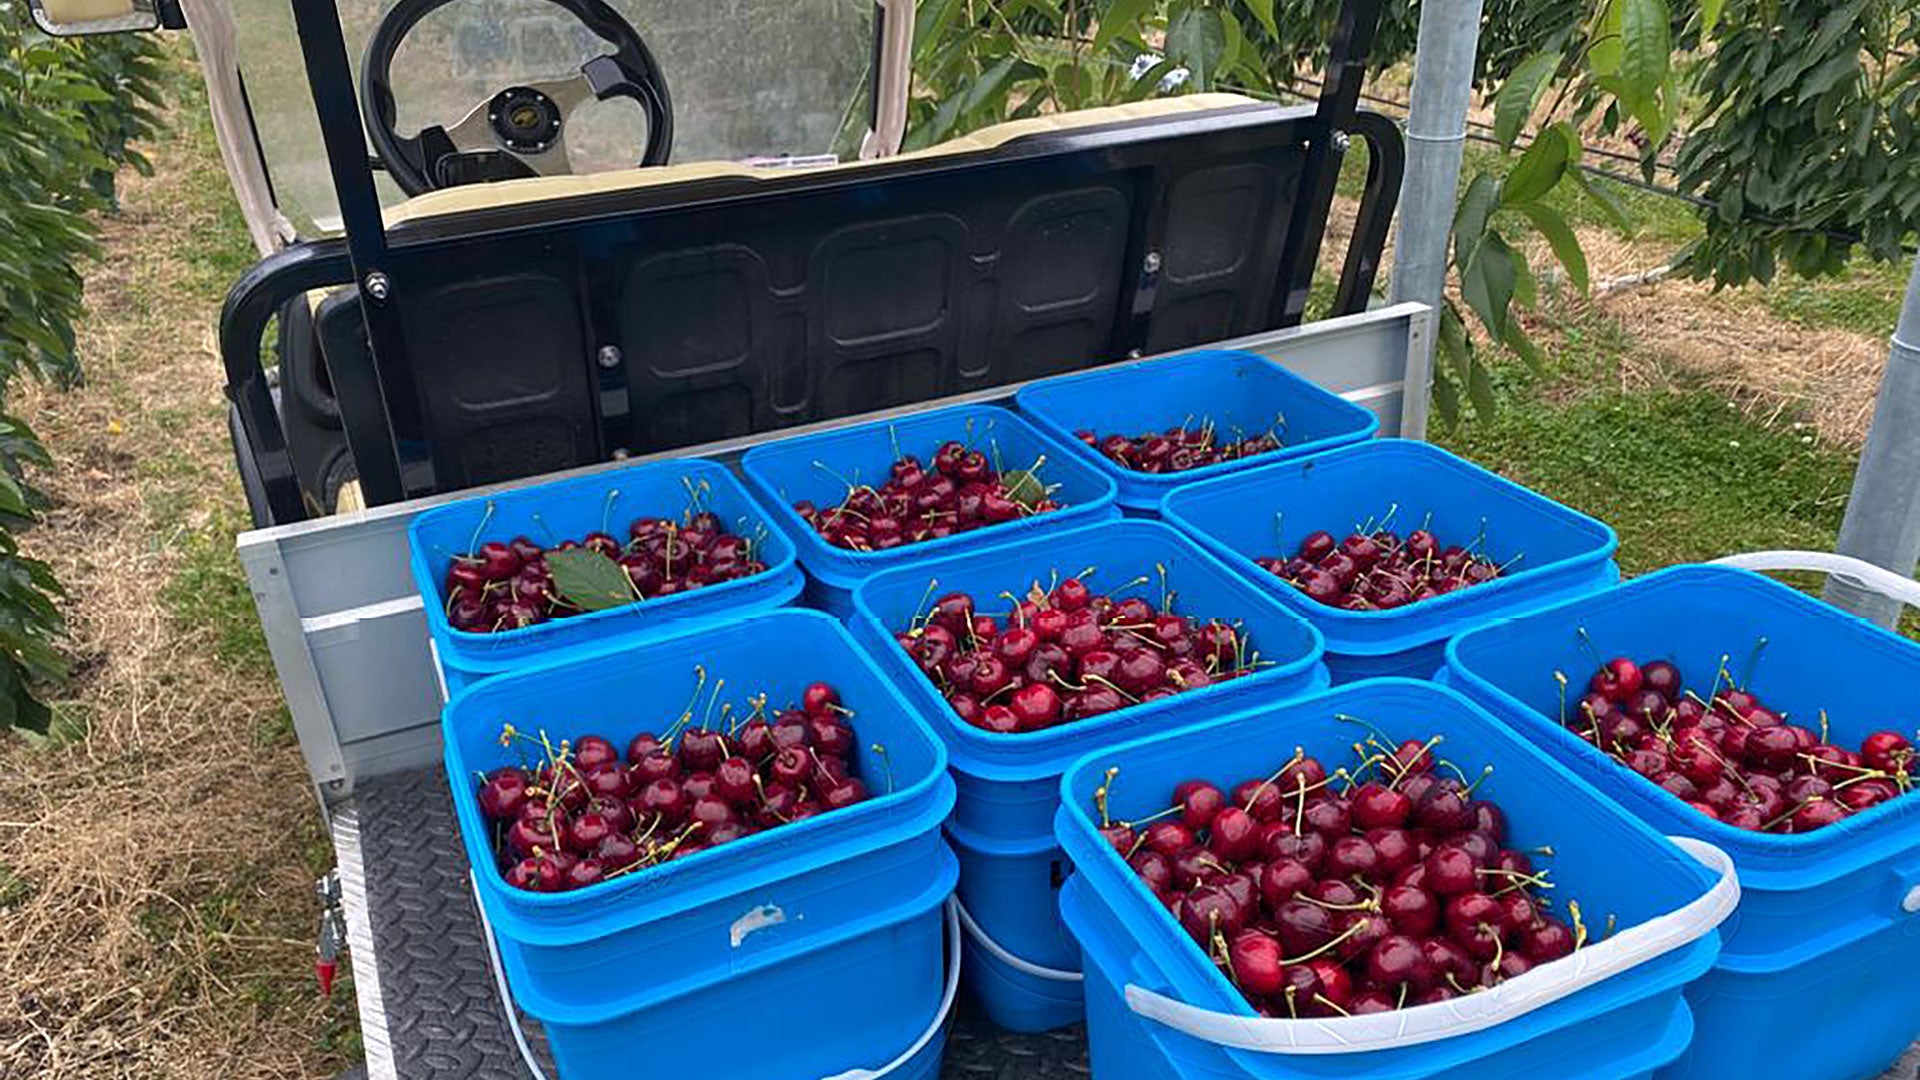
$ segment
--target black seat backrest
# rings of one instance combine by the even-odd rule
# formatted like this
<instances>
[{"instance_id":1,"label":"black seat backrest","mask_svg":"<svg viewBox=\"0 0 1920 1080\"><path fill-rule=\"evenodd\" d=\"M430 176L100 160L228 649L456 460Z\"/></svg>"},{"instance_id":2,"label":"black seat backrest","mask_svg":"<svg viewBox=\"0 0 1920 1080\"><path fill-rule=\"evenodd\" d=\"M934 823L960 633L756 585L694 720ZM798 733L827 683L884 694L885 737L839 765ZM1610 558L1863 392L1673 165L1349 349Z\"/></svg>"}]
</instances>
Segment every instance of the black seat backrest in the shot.
<instances>
[{"instance_id":1,"label":"black seat backrest","mask_svg":"<svg viewBox=\"0 0 1920 1080\"><path fill-rule=\"evenodd\" d=\"M325 304L318 317L342 417L370 501L443 491L870 411L1262 330L1274 324L1312 112L1251 102L1025 136L995 147L768 180L731 176L436 213L391 228L390 296L404 331L402 362L373 373L356 294ZM1363 115L1376 172L1343 277L1340 307L1363 307L1398 183L1399 144L1391 125Z\"/></svg>"}]
</instances>

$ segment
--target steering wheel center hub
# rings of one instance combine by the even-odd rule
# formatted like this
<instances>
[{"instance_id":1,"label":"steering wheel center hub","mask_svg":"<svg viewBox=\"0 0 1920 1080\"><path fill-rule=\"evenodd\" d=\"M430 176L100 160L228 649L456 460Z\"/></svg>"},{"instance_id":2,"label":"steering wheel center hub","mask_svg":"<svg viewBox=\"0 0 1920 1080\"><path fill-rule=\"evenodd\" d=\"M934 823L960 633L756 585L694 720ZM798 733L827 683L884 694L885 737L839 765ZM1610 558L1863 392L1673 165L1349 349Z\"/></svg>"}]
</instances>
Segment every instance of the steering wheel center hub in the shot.
<instances>
[{"instance_id":1,"label":"steering wheel center hub","mask_svg":"<svg viewBox=\"0 0 1920 1080\"><path fill-rule=\"evenodd\" d=\"M562 116L560 108L550 97L536 89L516 86L503 90L490 101L487 119L505 147L523 153L541 153L550 148L562 129Z\"/></svg>"}]
</instances>

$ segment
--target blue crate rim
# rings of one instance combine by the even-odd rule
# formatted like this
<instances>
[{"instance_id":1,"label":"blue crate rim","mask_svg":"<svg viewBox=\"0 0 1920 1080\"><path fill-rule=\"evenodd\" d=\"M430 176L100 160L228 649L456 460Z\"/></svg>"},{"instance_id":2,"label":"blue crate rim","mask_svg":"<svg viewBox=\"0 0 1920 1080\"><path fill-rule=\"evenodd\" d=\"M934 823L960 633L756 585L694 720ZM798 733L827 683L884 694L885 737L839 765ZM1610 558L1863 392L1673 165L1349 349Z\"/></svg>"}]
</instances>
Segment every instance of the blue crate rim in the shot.
<instances>
[{"instance_id":1,"label":"blue crate rim","mask_svg":"<svg viewBox=\"0 0 1920 1080\"><path fill-rule=\"evenodd\" d=\"M1318 628L1284 608L1275 608L1275 613L1288 617L1307 633L1310 646L1300 657L1252 673L1151 702L1134 703L1090 719L1063 723L1038 731L1001 734L989 732L966 723L941 698L940 721L961 742L989 751L1002 746L1018 745L1022 749L1041 748L1120 725L1120 717L1131 723L1189 702L1214 700L1217 691L1232 691L1294 677L1311 671L1320 661L1326 641ZM1060 544L1101 531L1138 529L1160 533L1163 540L1184 548L1204 566L1218 573L1226 581L1247 587L1258 598L1269 594L1237 574L1212 553L1181 532L1161 522L1137 519L1099 522L1046 537L1050 544ZM902 566L863 582L855 591L855 617L890 648L895 666L917 678L916 688L927 690L939 697L938 689L918 666L907 661L895 640L896 631L883 625L866 603L867 590L925 572L924 567ZM996 548L992 554L1005 554L1005 548Z\"/></svg>"},{"instance_id":2,"label":"blue crate rim","mask_svg":"<svg viewBox=\"0 0 1920 1080\"><path fill-rule=\"evenodd\" d=\"M749 588L773 584L776 591L792 585L788 600L798 593L797 550L791 539L779 530L766 509L726 467L702 458L680 458L635 465L631 469L722 477L758 516L753 523L763 526L762 545L772 544L780 557L760 573L666 596L643 599L618 607L552 619L531 626L487 633L458 630L448 622L442 586L434 580L418 535L423 526L471 512L476 507L508 499L518 502L548 495L560 488L597 488L626 473L624 469L584 475L447 504L422 512L409 525L410 563L431 631L468 650L485 651L489 646L504 647L526 642L535 643L578 626L606 625L623 618L641 619L656 614L668 614L689 600L713 602Z\"/></svg>"},{"instance_id":3,"label":"blue crate rim","mask_svg":"<svg viewBox=\"0 0 1920 1080\"><path fill-rule=\"evenodd\" d=\"M810 538L834 558L861 564L885 566L910 558L942 554L984 538L1007 538L1035 528L1054 527L1061 519L1073 522L1113 501L1117 489L1110 479L1069 453L1060 453L1059 441L1007 408L979 404L954 406L759 444L742 456L740 468L750 483L768 495L763 510L799 536ZM757 473L758 463L781 453L864 429L908 423L932 422L970 414L989 416L988 424L1009 422L1023 428L1050 451L1049 464L1058 461L1106 489L1100 497L1060 506L1054 511L1030 515L941 538L906 543L892 549L862 551L828 545L794 509L786 492Z\"/></svg>"},{"instance_id":4,"label":"blue crate rim","mask_svg":"<svg viewBox=\"0 0 1920 1080\"><path fill-rule=\"evenodd\" d=\"M1522 615L1490 620L1447 641L1447 669L1472 686L1551 729L1557 746L1571 749L1587 767L1604 767L1632 778L1635 797L1652 798L1664 810L1700 830L1703 838L1728 851L1731 856L1804 856L1823 853L1857 839L1857 835L1920 814L1920 783L1894 798L1809 833L1777 834L1743 830L1695 811L1684 801L1578 737L1553 718L1544 715L1471 671L1459 659L1461 646L1478 633L1495 631L1510 624L1555 618L1575 604L1592 599L1591 595L1571 598ZM1705 564L1677 564L1620 583L1608 592L1614 598L1706 580L1739 581L1816 615L1844 618L1877 632L1868 638L1886 654L1920 653L1920 646L1888 633L1875 625L1753 571ZM1920 835L1900 848L1920 847Z\"/></svg>"},{"instance_id":5,"label":"blue crate rim","mask_svg":"<svg viewBox=\"0 0 1920 1080\"><path fill-rule=\"evenodd\" d=\"M1492 481L1505 486L1531 504L1560 513L1602 541L1600 550L1584 557L1609 562L1618 550L1618 534L1603 522L1478 465L1421 440L1382 438L1333 448L1288 461L1265 462L1230 475L1181 486L1168 493L1160 504L1163 516L1217 551L1229 553L1244 573L1264 578L1285 589L1277 593L1301 610L1334 623L1384 623L1419 615L1456 616L1455 609L1465 604L1508 595L1515 583L1530 584L1560 564L1552 563L1527 567L1488 582L1387 610L1352 611L1320 603L1254 562L1255 558L1228 545L1187 521L1176 505L1182 498L1235 484L1251 484L1264 472L1298 467L1315 468L1343 465L1349 458L1411 452L1441 467L1453 468L1479 481ZM1371 652L1379 643L1356 643L1353 652ZM1429 639L1444 636L1438 629ZM1391 647L1380 652L1399 651Z\"/></svg>"},{"instance_id":6,"label":"blue crate rim","mask_svg":"<svg viewBox=\"0 0 1920 1080\"><path fill-rule=\"evenodd\" d=\"M1015 402L1021 413L1087 462L1115 477L1121 477L1145 487L1167 489L1306 456L1375 437L1381 424L1377 414L1301 376L1270 358L1245 350L1220 349L1195 351L1162 358L1131 361L1030 383L1015 394ZM1123 467L1078 438L1074 430L1056 420L1044 404L1029 404L1046 392L1062 386L1110 381L1120 382L1161 369L1199 366L1200 361L1227 359L1271 368L1290 383L1290 389L1305 389L1325 394L1357 415L1360 424L1354 433L1298 444L1283 443L1278 449L1235 461L1227 461L1170 474L1151 474ZM1157 508L1159 493L1149 493L1153 500L1145 505Z\"/></svg>"},{"instance_id":7,"label":"blue crate rim","mask_svg":"<svg viewBox=\"0 0 1920 1080\"><path fill-rule=\"evenodd\" d=\"M1089 843L1107 875L1121 874L1135 903L1151 907L1155 927L1192 948L1191 938L1172 913L1149 889L1110 845L1099 838L1098 827L1074 793L1086 769L1104 770L1111 759L1162 743L1171 736L1198 737L1210 731L1256 722L1262 716L1280 710L1294 710L1369 690L1412 689L1454 699L1448 704L1473 712L1492 729L1500 729L1511 736L1510 749L1530 759L1535 766L1559 773L1561 780L1584 792L1584 796L1598 803L1613 805L1605 795L1516 732L1511 732L1481 706L1450 688L1422 680L1385 678L1354 683L1293 701L1256 706L1211 720L1136 738L1080 757L1062 776L1056 822L1066 820L1074 831L1093 838ZM1225 1007L1253 1019L1259 1015L1211 962L1203 976L1215 1000L1210 1007ZM1686 982L1708 969L1718 955L1717 931L1688 944L1684 952L1695 952L1712 942L1714 956L1691 964L1699 970L1673 981ZM1621 813L1629 830L1655 845L1669 845L1665 837L1633 815ZM1675 862L1704 889L1706 869L1682 854Z\"/></svg>"},{"instance_id":8,"label":"blue crate rim","mask_svg":"<svg viewBox=\"0 0 1920 1080\"><path fill-rule=\"evenodd\" d=\"M881 671L876 677L907 722L903 727L925 733L934 763L919 780L851 806L748 835L718 848L707 847L690 855L579 889L550 893L514 889L505 883L497 858L469 828L461 829L471 863L492 869L478 874L484 891L512 897L513 904L534 910L576 908L597 900L610 900L636 890L635 882L657 883L688 875L685 866L702 868L740 852L758 852L774 843L789 845L800 843L831 826L836 830L933 795L939 801L939 788L946 787L948 804L952 798L945 744L914 721L919 714ZM779 609L701 624L670 636L588 652L567 652L485 680L460 690L442 711L448 725L458 708L476 696L502 692L549 675L640 648L655 650L760 621L808 621L843 636L845 646L864 661L868 659L838 620L822 613L801 609ZM451 785L460 817L473 816L483 828L490 828L476 806L472 784ZM450 773L456 751L453 740L448 740L445 752Z\"/></svg>"}]
</instances>

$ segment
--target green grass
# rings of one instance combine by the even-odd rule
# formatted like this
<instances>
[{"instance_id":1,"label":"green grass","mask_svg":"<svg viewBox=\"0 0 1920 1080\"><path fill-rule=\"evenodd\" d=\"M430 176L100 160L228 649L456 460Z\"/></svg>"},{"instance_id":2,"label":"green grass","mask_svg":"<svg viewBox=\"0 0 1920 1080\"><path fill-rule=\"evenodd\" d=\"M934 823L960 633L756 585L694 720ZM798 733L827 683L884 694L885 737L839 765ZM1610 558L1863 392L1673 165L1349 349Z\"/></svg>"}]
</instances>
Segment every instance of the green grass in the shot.
<instances>
[{"instance_id":1,"label":"green grass","mask_svg":"<svg viewBox=\"0 0 1920 1080\"><path fill-rule=\"evenodd\" d=\"M1815 280L1779 277L1763 291L1766 306L1775 316L1804 326L1845 330L1878 337L1890 335L1897 323L1908 276L1907 266L1871 262L1860 256L1840 277Z\"/></svg>"},{"instance_id":2,"label":"green grass","mask_svg":"<svg viewBox=\"0 0 1920 1080\"><path fill-rule=\"evenodd\" d=\"M170 615L182 626L211 629L215 656L224 662L268 678L273 676L270 657L248 586L238 562L232 537L245 526L237 510L228 506L211 525L185 535L178 544L182 562L161 596Z\"/></svg>"},{"instance_id":3,"label":"green grass","mask_svg":"<svg viewBox=\"0 0 1920 1080\"><path fill-rule=\"evenodd\" d=\"M1560 340L1547 345L1553 367L1545 377L1525 376L1514 363L1503 366L1498 409L1491 417L1470 416L1453 425L1435 424L1434 441L1609 524L1620 534L1620 564L1630 575L1678 562L1703 560L1741 551L1781 548L1832 550L1854 469L1854 456L1810 441L1785 423L1770 425L1750 417L1714 390L1680 379L1647 389L1622 391L1612 373L1616 358L1632 346L1626 328L1602 316L1568 317Z\"/></svg>"}]
</instances>

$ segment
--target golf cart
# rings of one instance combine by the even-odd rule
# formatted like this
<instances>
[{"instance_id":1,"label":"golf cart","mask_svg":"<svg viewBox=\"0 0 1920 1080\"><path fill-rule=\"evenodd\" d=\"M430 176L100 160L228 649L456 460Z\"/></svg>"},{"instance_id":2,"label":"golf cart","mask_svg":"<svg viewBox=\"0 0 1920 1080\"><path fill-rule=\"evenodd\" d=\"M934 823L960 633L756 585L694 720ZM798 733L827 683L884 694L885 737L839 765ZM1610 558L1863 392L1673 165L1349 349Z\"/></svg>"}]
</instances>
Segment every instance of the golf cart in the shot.
<instances>
[{"instance_id":1,"label":"golf cart","mask_svg":"<svg viewBox=\"0 0 1920 1080\"><path fill-rule=\"evenodd\" d=\"M1034 378L1212 343L1258 352L1376 412L1383 434L1421 435L1430 311L1418 305L1368 308L1400 181L1402 142L1392 121L1356 107L1378 0L1347 0L1317 102L1292 108L1229 94L1192 94L1003 124L902 154L914 12L911 0L398 0L34 0L35 17L56 33L185 27L200 49L224 158L261 259L232 288L219 323L234 447L253 522L239 548L340 866L320 887L322 965L349 952L370 1076L520 1076L544 1066L539 1033L517 1016L478 915L440 758L440 683L407 555L412 517L452 498L662 457L698 456L726 465L767 439L964 402L1000 402ZM1354 138L1368 144L1368 175L1328 318L1301 326L1344 151ZM948 1071L1025 1058L1020 1075L1056 1075L1077 1051L1072 1039L1011 1037L963 1014Z\"/></svg>"}]
</instances>

